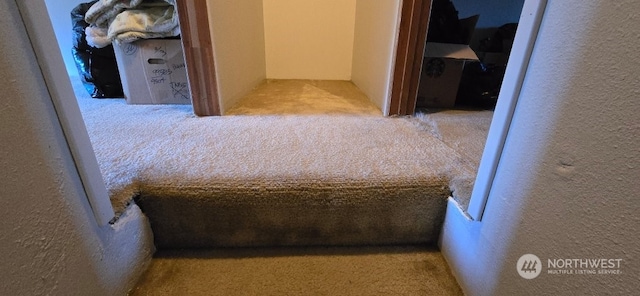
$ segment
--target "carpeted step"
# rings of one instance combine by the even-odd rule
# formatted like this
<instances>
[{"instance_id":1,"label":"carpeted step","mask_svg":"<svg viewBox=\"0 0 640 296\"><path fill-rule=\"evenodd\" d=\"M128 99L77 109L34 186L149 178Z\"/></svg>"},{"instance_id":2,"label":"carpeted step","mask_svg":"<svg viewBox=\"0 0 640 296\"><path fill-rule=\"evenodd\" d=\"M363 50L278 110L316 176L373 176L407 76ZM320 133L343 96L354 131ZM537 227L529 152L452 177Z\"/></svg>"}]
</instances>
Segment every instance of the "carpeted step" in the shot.
<instances>
[{"instance_id":1,"label":"carpeted step","mask_svg":"<svg viewBox=\"0 0 640 296\"><path fill-rule=\"evenodd\" d=\"M147 146L146 156L151 158L136 175L138 197L136 201L150 220L158 248L192 248L270 246L350 245L435 243L442 223L447 199L458 180L454 176L458 176L465 166L460 156L448 146L422 129L416 120L405 118L387 118L368 116L279 116L255 117L231 116L219 118L201 118L192 123L208 122L213 132L198 136L185 127L173 138L189 138L181 142L180 153L172 153L176 145L158 140Z\"/></svg>"},{"instance_id":2,"label":"carpeted step","mask_svg":"<svg viewBox=\"0 0 640 296\"><path fill-rule=\"evenodd\" d=\"M122 100L78 99L95 152L116 211L120 213L133 197L149 219L159 248L263 246L406 244L435 242L442 223L447 197L468 198L474 176L471 162L435 136L433 125L415 118L391 118L378 115L323 114L311 115L255 115L211 117L195 117L190 106L170 105L128 105Z\"/></svg>"},{"instance_id":3,"label":"carpeted step","mask_svg":"<svg viewBox=\"0 0 640 296\"><path fill-rule=\"evenodd\" d=\"M223 181L210 184L208 190L197 190L193 188L162 186L144 186L136 202L149 218L154 234L156 246L161 249L226 247L342 245L418 244L435 242L442 224L447 198L450 194L446 179L404 180L381 180L377 182L353 180L329 181L293 180L273 181Z\"/></svg>"},{"instance_id":4,"label":"carpeted step","mask_svg":"<svg viewBox=\"0 0 640 296\"><path fill-rule=\"evenodd\" d=\"M149 218L158 248L187 248L261 246L408 244L436 242L443 219L447 197L470 187L473 176L463 157L423 128L419 120L412 118L387 118L375 116L229 116L213 118L192 118L180 112L157 112L154 124L127 125L127 133L96 132L110 143L95 149L102 165L109 165L103 171L113 197L138 196L136 202ZM115 130L123 127L110 124Z\"/></svg>"}]
</instances>

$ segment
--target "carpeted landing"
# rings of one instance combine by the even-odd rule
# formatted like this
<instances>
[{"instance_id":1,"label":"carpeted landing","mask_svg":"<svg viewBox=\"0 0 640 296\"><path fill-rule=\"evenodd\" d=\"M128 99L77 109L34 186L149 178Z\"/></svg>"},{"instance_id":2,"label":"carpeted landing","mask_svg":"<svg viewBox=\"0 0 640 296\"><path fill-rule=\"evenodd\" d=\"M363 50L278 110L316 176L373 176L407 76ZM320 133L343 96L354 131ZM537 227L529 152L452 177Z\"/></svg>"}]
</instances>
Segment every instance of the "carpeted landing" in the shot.
<instances>
[{"instance_id":1,"label":"carpeted landing","mask_svg":"<svg viewBox=\"0 0 640 296\"><path fill-rule=\"evenodd\" d=\"M452 195L463 206L467 204L475 175L477 160L469 157L465 143L483 142L462 140L442 134L452 126L428 117L389 118L364 112L351 112L299 115L241 115L201 118L194 116L190 106L170 105L129 105L118 99L92 99L81 89L76 77L74 81L80 107L115 209L120 214L133 198L150 220L158 249L232 247L388 245L393 244L428 244L436 241L442 223L447 197ZM341 98L334 91L317 84L302 84L301 90L328 101ZM476 120L471 120L460 124L475 124Z\"/></svg>"},{"instance_id":2,"label":"carpeted landing","mask_svg":"<svg viewBox=\"0 0 640 296\"><path fill-rule=\"evenodd\" d=\"M226 249L171 251L160 251L153 260L151 266L130 295L135 296L152 295L156 296L171 295L382 295L463 295L440 252L429 248L414 246L399 247L319 247L263 249Z\"/></svg>"}]
</instances>

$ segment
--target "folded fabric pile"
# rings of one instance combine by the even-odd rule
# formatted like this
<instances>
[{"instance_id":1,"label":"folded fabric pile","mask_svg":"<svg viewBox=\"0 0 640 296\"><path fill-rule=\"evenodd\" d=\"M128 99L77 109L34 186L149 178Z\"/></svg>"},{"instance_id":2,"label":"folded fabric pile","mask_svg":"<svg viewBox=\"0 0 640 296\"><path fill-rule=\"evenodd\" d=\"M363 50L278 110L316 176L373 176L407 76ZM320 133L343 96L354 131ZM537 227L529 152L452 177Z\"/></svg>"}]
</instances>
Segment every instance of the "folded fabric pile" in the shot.
<instances>
[{"instance_id":1,"label":"folded fabric pile","mask_svg":"<svg viewBox=\"0 0 640 296\"><path fill-rule=\"evenodd\" d=\"M85 21L91 25L85 29L87 38L87 42L92 46L99 48L107 46L113 42L120 43L129 43L141 39L161 38L178 36L180 31L177 13L175 7L175 0L100 0L90 7L85 16Z\"/></svg>"}]
</instances>

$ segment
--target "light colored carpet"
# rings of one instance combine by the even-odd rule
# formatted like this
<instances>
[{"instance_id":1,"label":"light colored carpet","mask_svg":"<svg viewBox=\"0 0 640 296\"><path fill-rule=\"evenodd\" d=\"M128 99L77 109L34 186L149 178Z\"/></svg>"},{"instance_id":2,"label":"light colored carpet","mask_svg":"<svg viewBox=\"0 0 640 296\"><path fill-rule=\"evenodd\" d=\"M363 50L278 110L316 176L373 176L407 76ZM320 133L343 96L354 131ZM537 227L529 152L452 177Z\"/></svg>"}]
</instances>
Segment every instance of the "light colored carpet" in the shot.
<instances>
[{"instance_id":1,"label":"light colored carpet","mask_svg":"<svg viewBox=\"0 0 640 296\"><path fill-rule=\"evenodd\" d=\"M430 131L432 135L463 156L465 161L465 165L471 168L474 177L477 172L484 148L489 129L493 116L493 111L485 110L444 110L432 111L420 110L416 113L415 117L425 124L425 129ZM466 210L468 207L473 186L473 181L466 186L461 186L458 191L453 197L462 209Z\"/></svg>"},{"instance_id":2,"label":"light colored carpet","mask_svg":"<svg viewBox=\"0 0 640 296\"><path fill-rule=\"evenodd\" d=\"M152 295L342 295L463 295L441 254L435 250L418 247L358 247L360 248L248 249L160 252L152 262L151 266L131 295L135 296Z\"/></svg>"},{"instance_id":3,"label":"light colored carpet","mask_svg":"<svg viewBox=\"0 0 640 296\"><path fill-rule=\"evenodd\" d=\"M441 132L448 129L427 120L407 117L391 118L367 114L253 115L197 118L189 106L171 105L128 105L120 99L93 99L82 93L76 78L75 82L79 102L95 151L116 211L121 212L134 196L138 196L138 203L149 217L159 246L168 248L226 246L317 245L389 244L434 242L439 232L447 196L451 193L462 204L467 204L475 175L474 163L464 152L455 150L466 148L461 139L455 148Z\"/></svg>"},{"instance_id":4,"label":"light colored carpet","mask_svg":"<svg viewBox=\"0 0 640 296\"><path fill-rule=\"evenodd\" d=\"M416 117L428 125L433 135L470 161L472 167L476 170L479 165L494 112L487 110L440 110L436 112L430 112L420 111L416 112Z\"/></svg>"},{"instance_id":5,"label":"light colored carpet","mask_svg":"<svg viewBox=\"0 0 640 296\"><path fill-rule=\"evenodd\" d=\"M348 114L379 115L383 112L370 102L366 95L361 91L350 81L304 80L266 80L242 99L225 114L228 115L259 115L292 114L302 115L317 114Z\"/></svg>"}]
</instances>

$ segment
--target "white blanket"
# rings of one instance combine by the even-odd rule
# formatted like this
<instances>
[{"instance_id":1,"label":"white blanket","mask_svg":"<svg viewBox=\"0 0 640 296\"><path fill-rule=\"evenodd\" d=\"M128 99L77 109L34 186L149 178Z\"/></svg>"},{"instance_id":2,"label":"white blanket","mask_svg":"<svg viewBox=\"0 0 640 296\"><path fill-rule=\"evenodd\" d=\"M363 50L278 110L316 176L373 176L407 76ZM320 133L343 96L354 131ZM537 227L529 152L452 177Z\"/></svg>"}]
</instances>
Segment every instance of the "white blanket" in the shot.
<instances>
[{"instance_id":1,"label":"white blanket","mask_svg":"<svg viewBox=\"0 0 640 296\"><path fill-rule=\"evenodd\" d=\"M101 0L91 6L85 15L85 21L90 24L99 27L107 27L112 19L118 14L127 8L131 8L139 5L143 0Z\"/></svg>"},{"instance_id":2,"label":"white blanket","mask_svg":"<svg viewBox=\"0 0 640 296\"><path fill-rule=\"evenodd\" d=\"M113 0L101 0L92 6L85 16L85 20L91 25L85 29L89 45L100 48L107 46L113 42L122 43L120 42L129 43L139 39L160 38L178 36L180 31L177 13L174 7L176 0L155 0L151 1L135 0L127 0L123 1Z\"/></svg>"}]
</instances>

